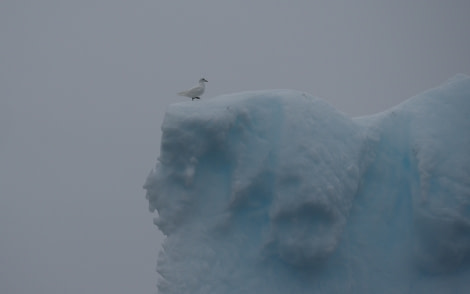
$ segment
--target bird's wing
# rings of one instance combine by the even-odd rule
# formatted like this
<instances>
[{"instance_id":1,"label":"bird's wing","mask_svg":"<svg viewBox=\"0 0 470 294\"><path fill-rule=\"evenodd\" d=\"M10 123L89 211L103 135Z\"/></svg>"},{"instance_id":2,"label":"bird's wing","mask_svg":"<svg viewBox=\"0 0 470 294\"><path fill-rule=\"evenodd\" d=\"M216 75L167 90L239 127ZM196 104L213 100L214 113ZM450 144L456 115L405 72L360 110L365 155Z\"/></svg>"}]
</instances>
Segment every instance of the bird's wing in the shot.
<instances>
[{"instance_id":1,"label":"bird's wing","mask_svg":"<svg viewBox=\"0 0 470 294\"><path fill-rule=\"evenodd\" d=\"M194 97L198 96L202 94L204 89L200 86L195 86L197 87L194 87L186 91L185 90L185 94L189 96Z\"/></svg>"}]
</instances>

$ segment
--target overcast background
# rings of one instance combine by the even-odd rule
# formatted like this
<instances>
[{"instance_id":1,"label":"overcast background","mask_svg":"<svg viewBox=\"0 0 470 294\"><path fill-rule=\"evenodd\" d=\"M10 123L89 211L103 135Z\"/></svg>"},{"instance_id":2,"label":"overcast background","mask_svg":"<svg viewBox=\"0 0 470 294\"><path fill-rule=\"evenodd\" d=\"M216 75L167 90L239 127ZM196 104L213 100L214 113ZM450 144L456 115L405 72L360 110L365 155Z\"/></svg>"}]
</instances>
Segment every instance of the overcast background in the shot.
<instances>
[{"instance_id":1,"label":"overcast background","mask_svg":"<svg viewBox=\"0 0 470 294\"><path fill-rule=\"evenodd\" d=\"M171 103L187 101L174 93L195 85L201 76L209 80L204 99L231 92L277 88L297 89L321 97L342 111L354 116L378 112L439 84L458 73L470 74L470 0L318 1L292 1L262 0L238 1L204 0L193 1L107 0L1 0L0 9L0 293L68 293L156 293L156 261L162 236L153 224L142 186L159 153L160 127L166 107Z\"/></svg>"}]
</instances>

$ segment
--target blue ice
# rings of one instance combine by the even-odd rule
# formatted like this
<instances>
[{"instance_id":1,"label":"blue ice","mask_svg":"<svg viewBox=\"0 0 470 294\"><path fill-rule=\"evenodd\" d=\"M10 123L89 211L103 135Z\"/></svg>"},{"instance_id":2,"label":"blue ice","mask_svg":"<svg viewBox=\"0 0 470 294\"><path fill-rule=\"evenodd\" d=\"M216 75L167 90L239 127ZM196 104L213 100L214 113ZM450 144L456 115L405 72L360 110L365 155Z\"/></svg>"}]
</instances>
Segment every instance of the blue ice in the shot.
<instances>
[{"instance_id":1,"label":"blue ice","mask_svg":"<svg viewBox=\"0 0 470 294\"><path fill-rule=\"evenodd\" d=\"M151 211L159 211L154 222L166 237L157 262L159 294L286 293L466 293L470 287L470 76L459 75L440 86L414 97L387 111L366 117L350 118L319 99L302 92L287 90L246 92L222 96L210 100L172 104L168 109L162 127L163 133L159 160L144 184Z\"/></svg>"}]
</instances>

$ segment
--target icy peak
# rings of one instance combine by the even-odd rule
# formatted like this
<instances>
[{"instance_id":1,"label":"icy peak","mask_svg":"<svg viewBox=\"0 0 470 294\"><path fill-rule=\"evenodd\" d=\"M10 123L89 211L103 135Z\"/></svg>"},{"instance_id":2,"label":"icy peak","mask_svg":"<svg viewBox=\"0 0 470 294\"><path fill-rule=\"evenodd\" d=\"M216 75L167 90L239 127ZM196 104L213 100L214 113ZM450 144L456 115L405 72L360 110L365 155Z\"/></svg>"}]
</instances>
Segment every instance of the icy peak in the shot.
<instances>
[{"instance_id":1,"label":"icy peak","mask_svg":"<svg viewBox=\"0 0 470 294\"><path fill-rule=\"evenodd\" d=\"M149 176L145 186L151 210L157 210L159 215L155 222L166 237L158 263L159 293L444 293L463 293L470 285L470 153L470 77L460 76L439 87L412 98L399 106L377 115L353 119L345 116L321 100L301 92L286 90L248 92L222 96L200 103L171 104L165 116L160 157L155 170Z\"/></svg>"}]
</instances>

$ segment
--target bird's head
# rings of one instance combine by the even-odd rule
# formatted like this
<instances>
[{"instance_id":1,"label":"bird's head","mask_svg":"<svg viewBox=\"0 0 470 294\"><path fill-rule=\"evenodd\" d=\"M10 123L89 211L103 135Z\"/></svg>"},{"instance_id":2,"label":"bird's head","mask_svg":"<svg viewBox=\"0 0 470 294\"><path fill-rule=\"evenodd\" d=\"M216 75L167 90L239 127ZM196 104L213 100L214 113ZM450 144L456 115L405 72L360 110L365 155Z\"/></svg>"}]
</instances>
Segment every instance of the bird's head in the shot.
<instances>
[{"instance_id":1,"label":"bird's head","mask_svg":"<svg viewBox=\"0 0 470 294\"><path fill-rule=\"evenodd\" d=\"M201 78L199 81L200 83L204 82L208 82L205 78Z\"/></svg>"}]
</instances>

